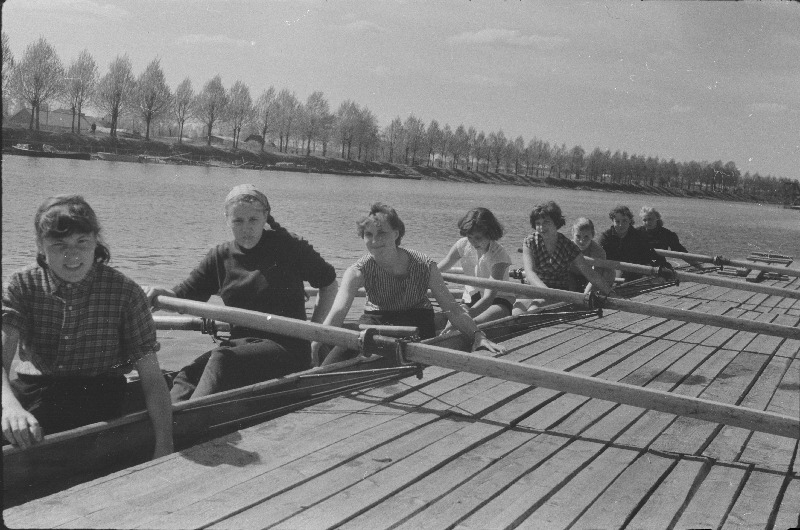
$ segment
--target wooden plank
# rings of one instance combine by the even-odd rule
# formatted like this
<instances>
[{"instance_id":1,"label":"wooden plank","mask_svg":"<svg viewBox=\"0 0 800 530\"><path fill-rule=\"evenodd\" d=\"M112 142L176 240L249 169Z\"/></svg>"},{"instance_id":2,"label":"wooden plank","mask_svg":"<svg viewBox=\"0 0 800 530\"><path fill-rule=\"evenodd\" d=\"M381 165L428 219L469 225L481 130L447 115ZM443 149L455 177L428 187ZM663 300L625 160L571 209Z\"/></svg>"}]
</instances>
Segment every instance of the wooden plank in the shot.
<instances>
[{"instance_id":1,"label":"wooden plank","mask_svg":"<svg viewBox=\"0 0 800 530\"><path fill-rule=\"evenodd\" d=\"M766 408L778 385L788 368L787 360L776 355L770 361L753 386L744 398L741 404L750 408L762 410ZM726 462L732 462L737 461L752 433L750 430L728 426L724 426L717 436L716 435L707 448L703 451L703 455Z\"/></svg>"},{"instance_id":2,"label":"wooden plank","mask_svg":"<svg viewBox=\"0 0 800 530\"><path fill-rule=\"evenodd\" d=\"M705 386L705 382L712 380L737 353L724 350L716 350L713 355L709 355L709 348L701 346L695 346L666 372L662 378L657 377L652 384L657 387L662 386L672 386L671 392L681 395L695 396L701 393ZM643 415L615 441L621 444L629 444L639 447L654 446L658 436L678 418L670 414L651 410ZM673 374L690 374L677 385Z\"/></svg>"},{"instance_id":3,"label":"wooden plank","mask_svg":"<svg viewBox=\"0 0 800 530\"><path fill-rule=\"evenodd\" d=\"M738 404L753 383L753 379L759 375L770 357L746 352L736 355L700 394L703 398L723 403ZM687 454L695 454L706 445L719 429L720 425L709 422L705 422L684 416L679 418L662 433L652 446L653 450L666 450Z\"/></svg>"},{"instance_id":4,"label":"wooden plank","mask_svg":"<svg viewBox=\"0 0 800 530\"><path fill-rule=\"evenodd\" d=\"M211 465L202 480L187 481L179 480L170 495L139 495L118 506L119 510L105 511L75 522L77 527L95 528L112 527L126 522L146 527L182 528L206 525L220 518L226 518L231 512L259 503L283 491L292 491L307 482L308 478L340 465L385 444L401 438L408 441L408 451L429 435L438 431L442 437L453 426L437 421L437 414L406 414L354 434L350 431L339 429L339 439L330 440L322 430L318 440L288 440L259 435L262 447L252 450L262 456L262 465L244 467ZM191 449L191 457L197 458L213 447L206 445ZM407 449L403 446L395 448L400 456ZM219 461L209 454L207 458L208 463ZM372 465L381 466L382 462L374 461ZM315 432L309 438L318 438ZM306 448L298 447L304 441ZM219 506L225 507L220 514Z\"/></svg>"},{"instance_id":5,"label":"wooden plank","mask_svg":"<svg viewBox=\"0 0 800 530\"><path fill-rule=\"evenodd\" d=\"M409 435L379 452L380 458L389 458L391 463L375 462L378 455L369 453L316 479L270 499L269 503L256 505L245 512L237 514L216 523L211 527L237 529L276 524L285 528L300 528L307 530L332 527L357 515L374 505L380 503L398 490L426 475L476 445L498 434L502 427L481 422L472 423L441 420L436 424L451 423L448 435L436 438L420 437L418 445ZM312 505L308 505L310 499L322 499ZM435 425L439 430L443 425Z\"/></svg>"},{"instance_id":6,"label":"wooden plank","mask_svg":"<svg viewBox=\"0 0 800 530\"><path fill-rule=\"evenodd\" d=\"M796 465L797 441L788 440L783 441L774 437L762 436L758 433L753 433L740 457L740 461L764 466L770 469L785 470L794 459ZM793 360L782 374L782 378L775 380L775 390L766 409L776 411L791 417L800 418L800 399L797 394L800 389L800 360Z\"/></svg>"},{"instance_id":7,"label":"wooden plank","mask_svg":"<svg viewBox=\"0 0 800 530\"><path fill-rule=\"evenodd\" d=\"M773 529L792 529L800 526L800 475L795 474L791 478L785 488L782 499L775 516Z\"/></svg>"},{"instance_id":8,"label":"wooden plank","mask_svg":"<svg viewBox=\"0 0 800 530\"><path fill-rule=\"evenodd\" d=\"M518 529L563 528L575 523L576 519L607 489L609 485L624 472L639 455L639 452L616 447L607 447L587 466L551 495L542 505L538 506L519 523ZM640 491L641 495L646 492Z\"/></svg>"},{"instance_id":9,"label":"wooden plank","mask_svg":"<svg viewBox=\"0 0 800 530\"><path fill-rule=\"evenodd\" d=\"M330 401L318 414L308 413L283 417L268 424L269 434L275 441L258 434L264 426L254 427L191 449L183 453L170 455L159 460L131 468L102 480L49 497L46 503L34 502L3 512L6 517L11 516L20 521L52 521L65 517L62 523L78 527L87 525L73 524L74 507L91 507L92 512L107 512L110 516L104 523L113 527L116 516L112 512L121 511L123 517L128 510L126 503L142 495L151 495L156 501L168 499L167 503L173 510L180 506L178 496L186 496L191 499L204 494L204 488L224 488L229 480L235 483L245 479L247 475L256 476L283 462L294 460L306 452L315 451L367 429L406 415L399 411L356 401L338 400ZM268 463L257 461L245 467L220 465L210 468L206 463L214 452L257 453L265 443L270 458ZM371 414L359 414L360 410L373 409ZM143 516L140 511L130 510L131 515ZM78 512L78 516L90 516L90 512ZM205 473L209 478L200 479ZM286 440L292 440L292 444L286 444ZM201 489L199 494L194 490Z\"/></svg>"},{"instance_id":10,"label":"wooden plank","mask_svg":"<svg viewBox=\"0 0 800 530\"><path fill-rule=\"evenodd\" d=\"M683 504L689 498L696 482L701 481L710 467L710 462L692 458L680 458L677 463L658 485L658 487L647 496L644 503L637 511L627 524L627 528L637 529L668 528L670 523L680 511ZM685 526L676 528L690 528Z\"/></svg>"},{"instance_id":11,"label":"wooden plank","mask_svg":"<svg viewBox=\"0 0 800 530\"><path fill-rule=\"evenodd\" d=\"M747 466L715 463L692 496L677 522L675 523L674 528L717 528L724 522L726 514L736 499L739 489L747 478L748 471Z\"/></svg>"},{"instance_id":12,"label":"wooden plank","mask_svg":"<svg viewBox=\"0 0 800 530\"><path fill-rule=\"evenodd\" d=\"M585 512L581 513L575 522L570 528L575 530L605 528L621 528L625 526L625 522L635 514L638 506L646 502L651 491L655 489L662 479L676 464L676 457L664 456L649 452L642 452L639 457L616 478L613 483L596 498Z\"/></svg>"},{"instance_id":13,"label":"wooden plank","mask_svg":"<svg viewBox=\"0 0 800 530\"><path fill-rule=\"evenodd\" d=\"M434 474L430 474L370 508L360 515L344 523L340 528L353 530L360 529L385 528L400 524L423 512L426 520L430 521L428 510L440 500L468 482L476 480L491 467L498 465L503 459L524 458L525 454L510 454L526 444L533 447L536 435L526 432L509 430L470 451L466 452L444 466Z\"/></svg>"},{"instance_id":14,"label":"wooden plank","mask_svg":"<svg viewBox=\"0 0 800 530\"><path fill-rule=\"evenodd\" d=\"M771 472L755 469L749 475L730 512L727 516L722 527L724 529L761 528L766 527L771 518L776 507L775 501L779 496L786 476L781 473Z\"/></svg>"},{"instance_id":15,"label":"wooden plank","mask_svg":"<svg viewBox=\"0 0 800 530\"><path fill-rule=\"evenodd\" d=\"M568 484L572 478L589 464L606 445L585 440L575 440L570 442L561 449L540 462L519 461L523 468L528 467L529 471L513 470L514 481L506 485L493 496L478 505L458 521L458 528L490 529L510 527L525 519L562 487ZM413 519L400 528L415 528L412 523L421 524ZM456 499L449 495L449 503L459 502L462 497ZM470 500L475 494L468 491L459 493L469 495ZM507 475L501 478L507 479Z\"/></svg>"}]
</instances>

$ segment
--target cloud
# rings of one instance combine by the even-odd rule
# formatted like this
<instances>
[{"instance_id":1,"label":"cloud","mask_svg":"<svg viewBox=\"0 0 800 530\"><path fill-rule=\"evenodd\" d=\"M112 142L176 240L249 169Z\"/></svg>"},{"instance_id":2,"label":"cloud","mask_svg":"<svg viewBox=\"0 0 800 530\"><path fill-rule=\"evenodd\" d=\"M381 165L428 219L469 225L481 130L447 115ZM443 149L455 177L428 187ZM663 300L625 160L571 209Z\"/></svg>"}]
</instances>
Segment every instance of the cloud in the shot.
<instances>
[{"instance_id":1,"label":"cloud","mask_svg":"<svg viewBox=\"0 0 800 530\"><path fill-rule=\"evenodd\" d=\"M220 34L214 35L188 34L175 38L175 43L185 45L210 44L226 46L249 47L255 45L254 41L243 39L236 39Z\"/></svg>"},{"instance_id":2,"label":"cloud","mask_svg":"<svg viewBox=\"0 0 800 530\"><path fill-rule=\"evenodd\" d=\"M786 113L790 110L786 105L775 103L757 103L749 105L748 108L749 112L768 114L781 114Z\"/></svg>"},{"instance_id":3,"label":"cloud","mask_svg":"<svg viewBox=\"0 0 800 530\"><path fill-rule=\"evenodd\" d=\"M21 2L15 2L15 8L20 8L32 11L41 11L45 10L49 12L55 11L70 14L75 14L113 18L129 17L129 12L125 9L113 4L104 3L93 0L25 0Z\"/></svg>"},{"instance_id":4,"label":"cloud","mask_svg":"<svg viewBox=\"0 0 800 530\"><path fill-rule=\"evenodd\" d=\"M513 47L552 47L564 44L569 41L562 37L547 37L539 35L522 35L518 30L496 29L483 29L475 32L466 32L450 37L447 42L456 45L462 44L473 45L495 45Z\"/></svg>"}]
</instances>

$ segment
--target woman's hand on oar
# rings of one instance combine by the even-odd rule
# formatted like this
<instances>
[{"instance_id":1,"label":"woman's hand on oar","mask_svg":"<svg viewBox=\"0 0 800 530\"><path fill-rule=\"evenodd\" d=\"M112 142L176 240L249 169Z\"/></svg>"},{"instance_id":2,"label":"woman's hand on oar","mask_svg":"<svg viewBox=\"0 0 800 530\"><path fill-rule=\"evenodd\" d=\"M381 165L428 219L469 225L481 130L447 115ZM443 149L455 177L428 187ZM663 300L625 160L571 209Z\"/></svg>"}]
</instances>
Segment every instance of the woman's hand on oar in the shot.
<instances>
[{"instance_id":1,"label":"woman's hand on oar","mask_svg":"<svg viewBox=\"0 0 800 530\"><path fill-rule=\"evenodd\" d=\"M473 352L481 350L486 350L490 352L499 354L506 353L506 348L489 340L483 331L480 330L476 332L472 348Z\"/></svg>"},{"instance_id":2,"label":"woman's hand on oar","mask_svg":"<svg viewBox=\"0 0 800 530\"><path fill-rule=\"evenodd\" d=\"M158 306L156 298L159 296L176 297L176 294L170 289L165 288L157 286L145 286L144 289L146 295L152 311L156 311L160 309Z\"/></svg>"}]
</instances>

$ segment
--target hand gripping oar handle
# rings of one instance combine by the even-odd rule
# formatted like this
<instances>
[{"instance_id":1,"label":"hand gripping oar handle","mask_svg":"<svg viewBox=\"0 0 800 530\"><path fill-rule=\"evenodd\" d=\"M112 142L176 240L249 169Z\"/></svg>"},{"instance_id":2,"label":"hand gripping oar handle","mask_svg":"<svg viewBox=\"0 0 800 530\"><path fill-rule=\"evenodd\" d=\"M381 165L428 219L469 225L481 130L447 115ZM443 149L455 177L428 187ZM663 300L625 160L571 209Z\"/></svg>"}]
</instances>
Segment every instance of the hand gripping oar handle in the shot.
<instances>
[{"instance_id":1,"label":"hand gripping oar handle","mask_svg":"<svg viewBox=\"0 0 800 530\"><path fill-rule=\"evenodd\" d=\"M709 275L695 274L671 269L663 270L657 267L635 264L604 259L585 257L588 262L597 267L608 269L614 269L638 273L650 276L661 276L667 278L672 277L678 280L730 288L740 290L765 294L772 296L800 299L800 291L791 290L773 286L755 284Z\"/></svg>"},{"instance_id":2,"label":"hand gripping oar handle","mask_svg":"<svg viewBox=\"0 0 800 530\"><path fill-rule=\"evenodd\" d=\"M800 277L800 269L773 266L759 263L742 260L734 260L719 256L714 257L705 255L687 253L683 253L658 249L654 249L660 256L675 258L690 262L700 262L711 263L718 266L726 265L778 273L789 276Z\"/></svg>"},{"instance_id":3,"label":"hand gripping oar handle","mask_svg":"<svg viewBox=\"0 0 800 530\"><path fill-rule=\"evenodd\" d=\"M800 340L800 328L698 312L614 298L607 298L602 301L602 307L633 313L688 322L771 335ZM502 292L507 292L532 298L546 298L563 301L583 306L587 306L587 299L585 294L555 289L537 287L517 283L443 273L443 278L448 282L471 285L477 287L495 289Z\"/></svg>"}]
</instances>

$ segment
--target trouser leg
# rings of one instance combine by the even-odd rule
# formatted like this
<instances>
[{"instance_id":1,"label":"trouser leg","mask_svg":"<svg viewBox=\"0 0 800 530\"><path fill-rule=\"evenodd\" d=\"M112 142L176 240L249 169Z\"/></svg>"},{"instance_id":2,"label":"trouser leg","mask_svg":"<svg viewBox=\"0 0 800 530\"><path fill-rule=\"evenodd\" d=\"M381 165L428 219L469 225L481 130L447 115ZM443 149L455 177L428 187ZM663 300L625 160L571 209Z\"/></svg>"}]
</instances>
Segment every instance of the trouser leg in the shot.
<instances>
[{"instance_id":1,"label":"trouser leg","mask_svg":"<svg viewBox=\"0 0 800 530\"><path fill-rule=\"evenodd\" d=\"M202 374L192 396L196 398L231 389L254 384L306 369L310 367L310 357L307 352L289 351L279 344L267 339L236 339L235 346L219 348L211 352Z\"/></svg>"}]
</instances>

